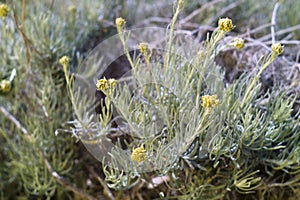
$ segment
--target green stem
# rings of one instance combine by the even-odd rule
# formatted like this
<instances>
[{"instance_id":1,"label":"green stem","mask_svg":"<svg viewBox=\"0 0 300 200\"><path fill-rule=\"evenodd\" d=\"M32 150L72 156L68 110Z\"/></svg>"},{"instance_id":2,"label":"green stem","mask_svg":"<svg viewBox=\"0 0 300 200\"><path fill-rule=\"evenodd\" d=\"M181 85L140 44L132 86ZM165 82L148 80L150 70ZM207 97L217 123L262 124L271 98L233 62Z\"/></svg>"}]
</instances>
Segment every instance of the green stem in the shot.
<instances>
[{"instance_id":1,"label":"green stem","mask_svg":"<svg viewBox=\"0 0 300 200\"><path fill-rule=\"evenodd\" d=\"M169 66L170 57L170 53L172 48L172 44L174 37L174 30L175 24L177 20L179 13L180 13L182 1L180 0L179 1L177 7L171 22L170 27L170 33L169 37L168 48L165 67L166 69L168 65Z\"/></svg>"},{"instance_id":2,"label":"green stem","mask_svg":"<svg viewBox=\"0 0 300 200\"><path fill-rule=\"evenodd\" d=\"M262 67L255 77L252 79L250 84L247 88L241 104L241 108L243 108L245 105L247 101L248 103L250 96L249 98L250 94L254 91L253 90L261 75L268 67L276 58L277 56L272 53L270 56L270 57L267 61Z\"/></svg>"},{"instance_id":3,"label":"green stem","mask_svg":"<svg viewBox=\"0 0 300 200\"><path fill-rule=\"evenodd\" d=\"M133 70L135 66L134 65L128 50L127 45L125 40L124 35L121 28L117 27L119 28L117 28L120 39L123 45L124 52L132 68Z\"/></svg>"}]
</instances>

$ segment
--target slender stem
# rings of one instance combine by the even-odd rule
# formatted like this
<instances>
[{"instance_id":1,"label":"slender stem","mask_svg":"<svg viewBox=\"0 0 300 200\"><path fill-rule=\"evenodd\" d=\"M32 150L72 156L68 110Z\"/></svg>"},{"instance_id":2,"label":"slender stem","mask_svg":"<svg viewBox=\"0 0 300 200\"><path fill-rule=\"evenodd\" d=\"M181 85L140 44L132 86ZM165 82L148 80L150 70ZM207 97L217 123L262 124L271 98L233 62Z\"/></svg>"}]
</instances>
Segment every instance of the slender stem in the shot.
<instances>
[{"instance_id":1,"label":"slender stem","mask_svg":"<svg viewBox=\"0 0 300 200\"><path fill-rule=\"evenodd\" d=\"M64 71L65 77L67 84L67 91L68 91L72 106L73 106L75 114L77 117L80 123L82 124L83 122L82 118L79 111L78 111L77 107L75 103L75 100L72 89L72 84L71 79L72 81L72 75L70 79L70 77L68 69L68 63L67 65L63 65L63 69Z\"/></svg>"},{"instance_id":2,"label":"slender stem","mask_svg":"<svg viewBox=\"0 0 300 200\"><path fill-rule=\"evenodd\" d=\"M252 79L250 84L247 88L241 104L241 108L244 107L244 106L249 99L248 99L250 94L253 92L253 87L254 89L255 85L259 79L261 75L267 68L276 58L276 57L278 57L273 54L271 54L270 56L269 54L269 59L267 61L262 67L255 77Z\"/></svg>"},{"instance_id":3,"label":"slender stem","mask_svg":"<svg viewBox=\"0 0 300 200\"><path fill-rule=\"evenodd\" d=\"M124 35L125 31L124 33L120 27L119 27L117 28L120 39L123 45L124 52L132 68L133 69L134 69L134 65L128 50Z\"/></svg>"},{"instance_id":4,"label":"slender stem","mask_svg":"<svg viewBox=\"0 0 300 200\"><path fill-rule=\"evenodd\" d=\"M12 0L10 0L11 6L12 4L13 16L14 22L18 31L20 34L23 40L25 46L25 50L27 62L27 72L30 73L31 71L31 65L30 52L29 45L30 47L30 42L26 35L24 29L25 31L25 26L24 22L25 18L25 0L22 0L22 25L20 26L17 16L16 12L13 5L14 5Z\"/></svg>"},{"instance_id":5,"label":"slender stem","mask_svg":"<svg viewBox=\"0 0 300 200\"><path fill-rule=\"evenodd\" d=\"M20 131L21 129L21 131L24 135L28 135L28 132L15 117L8 112L4 107L0 106L0 110L4 116L10 120Z\"/></svg>"},{"instance_id":6,"label":"slender stem","mask_svg":"<svg viewBox=\"0 0 300 200\"><path fill-rule=\"evenodd\" d=\"M174 37L174 30L175 24L176 22L181 9L181 4L180 0L179 1L177 7L171 22L170 27L170 32L169 37L168 48L166 60L165 69L168 65L169 67L170 55L172 49L172 45Z\"/></svg>"},{"instance_id":7,"label":"slender stem","mask_svg":"<svg viewBox=\"0 0 300 200\"><path fill-rule=\"evenodd\" d=\"M22 0L22 31L25 32L25 25L24 27L25 23L25 0Z\"/></svg>"}]
</instances>

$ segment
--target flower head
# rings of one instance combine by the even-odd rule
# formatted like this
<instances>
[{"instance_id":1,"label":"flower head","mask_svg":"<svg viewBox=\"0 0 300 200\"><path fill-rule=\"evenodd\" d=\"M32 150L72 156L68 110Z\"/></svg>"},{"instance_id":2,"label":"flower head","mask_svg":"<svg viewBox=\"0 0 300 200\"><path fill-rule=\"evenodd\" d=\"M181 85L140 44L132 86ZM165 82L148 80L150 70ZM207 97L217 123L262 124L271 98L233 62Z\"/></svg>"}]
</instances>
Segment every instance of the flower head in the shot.
<instances>
[{"instance_id":1,"label":"flower head","mask_svg":"<svg viewBox=\"0 0 300 200\"><path fill-rule=\"evenodd\" d=\"M68 11L71 13L76 13L77 10L75 6L73 5L72 5L68 7Z\"/></svg>"},{"instance_id":2,"label":"flower head","mask_svg":"<svg viewBox=\"0 0 300 200\"><path fill-rule=\"evenodd\" d=\"M216 95L205 95L203 96L202 97L202 105L204 108L208 108L208 109L216 107L219 103L219 100L218 100Z\"/></svg>"},{"instance_id":3,"label":"flower head","mask_svg":"<svg viewBox=\"0 0 300 200\"><path fill-rule=\"evenodd\" d=\"M116 18L115 22L117 26L118 27L122 27L126 22L123 18L119 17L120 18Z\"/></svg>"},{"instance_id":4,"label":"flower head","mask_svg":"<svg viewBox=\"0 0 300 200\"><path fill-rule=\"evenodd\" d=\"M106 78L104 77L103 79L97 80L96 86L98 91L106 91L107 90L109 86L108 87L108 82Z\"/></svg>"},{"instance_id":5,"label":"flower head","mask_svg":"<svg viewBox=\"0 0 300 200\"><path fill-rule=\"evenodd\" d=\"M241 38L234 38L234 46L238 49L242 49L244 46L244 40Z\"/></svg>"},{"instance_id":6,"label":"flower head","mask_svg":"<svg viewBox=\"0 0 300 200\"><path fill-rule=\"evenodd\" d=\"M102 79L97 80L96 87L98 91L106 92L106 91L110 89L110 92L108 93L112 93L112 90L115 88L116 84L116 80L114 79L108 79L108 81L105 77Z\"/></svg>"},{"instance_id":7,"label":"flower head","mask_svg":"<svg viewBox=\"0 0 300 200\"><path fill-rule=\"evenodd\" d=\"M140 147L133 149L131 157L132 160L137 162L139 163L144 161L147 160L147 155L146 151L142 145L141 147Z\"/></svg>"},{"instance_id":8,"label":"flower head","mask_svg":"<svg viewBox=\"0 0 300 200\"><path fill-rule=\"evenodd\" d=\"M140 43L139 45L139 49L141 53L146 54L149 52L149 48L148 43Z\"/></svg>"},{"instance_id":9,"label":"flower head","mask_svg":"<svg viewBox=\"0 0 300 200\"><path fill-rule=\"evenodd\" d=\"M273 44L271 48L272 49L272 53L277 56L281 54L282 54L282 53L284 49L284 47L279 43L275 43L277 44Z\"/></svg>"},{"instance_id":10,"label":"flower head","mask_svg":"<svg viewBox=\"0 0 300 200\"><path fill-rule=\"evenodd\" d=\"M220 20L219 18L218 25L219 30L221 30L227 32L231 31L234 27L232 23L232 20L228 18L221 18Z\"/></svg>"},{"instance_id":11,"label":"flower head","mask_svg":"<svg viewBox=\"0 0 300 200\"><path fill-rule=\"evenodd\" d=\"M9 92L11 88L11 84L10 81L4 80L3 79L0 83L0 92L5 92L3 93Z\"/></svg>"},{"instance_id":12,"label":"flower head","mask_svg":"<svg viewBox=\"0 0 300 200\"><path fill-rule=\"evenodd\" d=\"M70 61L70 58L67 56L62 56L64 57L60 58L59 63L63 65L68 65Z\"/></svg>"},{"instance_id":13,"label":"flower head","mask_svg":"<svg viewBox=\"0 0 300 200\"><path fill-rule=\"evenodd\" d=\"M0 17L6 17L9 11L9 9L7 5L5 4L0 4Z\"/></svg>"}]
</instances>

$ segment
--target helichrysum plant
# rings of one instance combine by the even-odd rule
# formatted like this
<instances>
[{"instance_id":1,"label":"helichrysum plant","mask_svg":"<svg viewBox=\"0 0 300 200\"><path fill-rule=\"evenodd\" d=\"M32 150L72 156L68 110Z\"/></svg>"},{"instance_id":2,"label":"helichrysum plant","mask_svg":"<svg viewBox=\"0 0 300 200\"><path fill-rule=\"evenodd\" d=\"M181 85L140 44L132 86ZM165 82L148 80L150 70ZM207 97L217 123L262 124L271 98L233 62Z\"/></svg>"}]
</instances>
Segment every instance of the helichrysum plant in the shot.
<instances>
[{"instance_id":1,"label":"helichrysum plant","mask_svg":"<svg viewBox=\"0 0 300 200\"><path fill-rule=\"evenodd\" d=\"M294 98L283 91L269 91L263 94L260 80L261 76L266 70L284 51L283 45L279 43L271 45L271 51L257 62L257 68L254 74L244 74L232 84L224 85L224 72L215 62L215 57L224 47L220 43L235 26L230 18L220 18L217 27L204 43L183 50L179 47L185 44L175 32L175 24L184 1L177 1L175 13L167 32L168 37L164 44L166 51L159 55L164 59L156 59L146 43L135 44L142 55L149 58L146 65L142 61L141 56L131 57L127 44L130 33L125 27L126 21L122 17L114 20L124 52L132 69L128 81L103 78L97 79L93 85L94 89L102 92L106 95L101 99L102 113L96 116L96 122L91 120L95 115L81 105L91 105L90 96L81 96L68 87L75 115L73 133L88 147L95 145L93 150L103 149L108 142L113 142L113 147L106 152L102 160L106 183L113 189L128 189L150 181L145 172L151 172L157 176L167 175L173 178L170 185L175 188L180 187L180 191L176 194L178 199L224 199L239 198L243 195L253 195L262 199L267 198L281 186L295 196L299 190L299 161L300 149L298 145L300 138L300 124L299 113L293 113ZM244 48L244 39L236 38L232 44L238 49ZM187 185L181 186L182 180L187 180ZM155 59L164 61L155 63ZM65 76L69 85L68 76Z\"/></svg>"},{"instance_id":2,"label":"helichrysum plant","mask_svg":"<svg viewBox=\"0 0 300 200\"><path fill-rule=\"evenodd\" d=\"M194 199L228 198L233 190L242 195L254 192L267 192L267 188L262 188L263 182L267 180L266 174L274 174L278 170L283 170L288 175L298 172L296 142L299 138L299 115L293 116L292 111L293 100L282 93L270 92L261 96L259 79L261 75L283 51L283 46L279 44L274 44L270 53L258 65L257 73L250 76L243 76L231 85L225 86L223 82L224 74L214 61L215 56L221 48L219 43L234 27L232 20L228 18L219 19L218 26L204 45L185 52L185 59L178 59L180 43L176 39L174 31L174 24L183 3L179 3L172 22L166 47L168 51L162 54L164 62L157 66L152 61L148 43L138 43L139 52L145 57L149 57L147 71L143 63L133 59L129 54L127 47L128 34L125 30L125 19L119 17L115 21L119 37L132 69L131 82L135 88L133 94L128 84L115 84L115 80L103 78L98 80L95 85L97 89L107 94L104 100L106 109L101 114L98 122L102 128L100 133L95 133L94 138L97 143L97 136L114 134L115 128L109 122L122 118L122 123L118 123L116 127L124 133L132 135L131 139L122 145L120 141L114 144L120 149L110 152L110 169L104 166L104 171L108 185L114 188L129 188L138 183L140 178L145 171L155 170L158 175L167 174L180 175L180 169L192 174L194 169L202 170L201 178L186 188L186 193L182 195L182 199ZM244 48L244 39L235 38L233 44L238 49ZM268 108L262 110L260 104L269 95ZM294 149L294 156L288 156L287 152ZM280 162L283 157L291 160L285 162ZM111 115L115 110L119 115ZM109 92L110 88L114 88L114 92ZM261 165L268 166L262 170ZM199 186L203 189L194 189Z\"/></svg>"},{"instance_id":3,"label":"helichrysum plant","mask_svg":"<svg viewBox=\"0 0 300 200\"><path fill-rule=\"evenodd\" d=\"M77 188L85 184L85 178L81 178L81 170L74 170L74 162L78 157L74 139L60 133L67 132L65 123L71 120L74 113L65 85L72 85L72 70L73 64L80 61L82 45L88 40L87 35L93 30L101 31L99 21L107 14L102 1L95 3L90 0L84 1L72 1L76 6L77 12L73 9L69 13L66 9L71 1L55 2L57 1L47 2L38 0L30 2L26 1L10 1L6 4L0 2L0 39L1 43L0 50L1 54L0 65L0 146L1 153L0 174L0 199L92 199L87 192ZM60 60L63 55L70 55ZM75 61L70 64L70 60Z\"/></svg>"}]
</instances>

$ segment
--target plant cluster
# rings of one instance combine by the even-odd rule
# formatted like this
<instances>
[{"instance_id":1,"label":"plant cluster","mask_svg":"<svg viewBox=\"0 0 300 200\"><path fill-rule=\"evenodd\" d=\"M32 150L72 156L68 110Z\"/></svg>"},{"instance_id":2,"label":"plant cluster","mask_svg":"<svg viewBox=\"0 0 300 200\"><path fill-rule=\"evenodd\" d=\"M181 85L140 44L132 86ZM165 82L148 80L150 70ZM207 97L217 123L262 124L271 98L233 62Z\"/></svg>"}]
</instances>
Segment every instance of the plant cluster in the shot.
<instances>
[{"instance_id":1,"label":"plant cluster","mask_svg":"<svg viewBox=\"0 0 300 200\"><path fill-rule=\"evenodd\" d=\"M98 129L95 133L95 126L90 119L92 114L84 111L80 106L91 104L77 97L75 107L79 114L76 124L76 128L79 138L86 138L86 133L89 132L87 143L101 146L105 140L110 141L109 135L114 133L116 129L111 123L121 117L123 121L117 125L117 129L124 133L132 135L131 142L125 141L125 147L120 138L107 157L102 160L105 164L109 156L109 166L102 164L108 186L115 189L128 189L144 181L149 181L145 172L151 172L159 176L168 175L174 177L170 184L175 191L183 172L189 181L185 189L177 193L179 199L229 199L241 195L253 195L259 198L280 199L284 196L299 198L300 167L299 162L300 121L299 112L293 113L293 107L295 100L295 96L288 95L282 90L262 93L260 79L263 72L283 53L284 47L279 43L275 43L270 47L271 51L257 62L257 68L253 74L249 75L244 74L230 85L224 85L224 72L215 62L216 55L227 47L219 44L226 34L234 28L232 20L228 18L219 19L218 27L207 39L203 45L196 45L182 51L179 36L175 34L174 27L179 12L182 8L182 2L178 1L177 8L171 23L163 55L163 63L157 63L157 58L150 58L145 64L141 58L151 49L144 43L140 46L140 52L136 52L136 57L132 58L127 48L127 40L131 31L124 31L126 22L123 18L116 18L116 24L120 40L124 47L124 52L128 59L132 69L129 83L117 83L114 92L107 93L102 103L105 108L98 119ZM244 40L235 38L235 45L238 50L244 46ZM115 110L119 115L112 115Z\"/></svg>"},{"instance_id":2,"label":"plant cluster","mask_svg":"<svg viewBox=\"0 0 300 200\"><path fill-rule=\"evenodd\" d=\"M92 1L34 1L30 2L24 1L7 1L7 3L0 3L0 52L1 56L0 65L0 155L1 162L0 167L0 199L18 199L41 198L46 199L55 198L60 199L87 198L75 185L84 181L78 178L81 172L75 176L71 175L76 167L74 161L78 157L74 138L68 137L62 134L56 136L54 131L67 128L66 122L72 119L73 113L65 85L64 70L58 61L61 56L65 54L70 56L74 65L82 59L81 49L84 41L88 39L89 34L93 31L101 29L100 21L109 16L106 14L104 1L96 4ZM65 59L60 62L68 63L69 59ZM69 181L74 182L73 186ZM70 189L74 194L70 193Z\"/></svg>"},{"instance_id":3,"label":"plant cluster","mask_svg":"<svg viewBox=\"0 0 300 200\"><path fill-rule=\"evenodd\" d=\"M265 73L285 58L288 44L297 44L299 25L298 4L296 0L281 3L277 15L276 24L287 29L270 33L272 14L276 17L275 1L259 3L255 1L175 1L173 18L169 19L172 6L167 2L140 1L84 1L76 0L68 1L41 0L29 2L8 0L0 5L0 90L0 199L121 199L127 193L131 193L141 199L165 198L170 199L300 199L300 109L296 107L299 96L295 92L299 86L299 73L292 71L288 86L265 89L262 82ZM101 113L95 113L94 93L86 96L81 88L76 91L76 82L82 78L78 72L82 61L92 47L111 33L116 33L132 71L117 81L114 77L98 77L92 84L93 92L101 92L106 96L99 102ZM130 32L125 28L133 23L139 26L146 24L170 24L166 29L166 37L156 48L157 42L141 41L135 44L137 48L132 54L128 47ZM245 73L229 84L226 80L227 71L217 64L217 56L227 51L245 55L257 65L251 72ZM188 42L184 29L194 37L197 32L187 30L195 27L201 33L200 21L207 25L204 41ZM82 148L82 143L91 151L103 153L102 165L90 157L88 152ZM231 31L242 30L260 26L256 29L236 37L230 37ZM262 51L248 54L243 51L251 46L264 47ZM139 20L150 13L152 17L143 21ZM242 25L245 21L249 24L245 29ZM97 64L101 64L102 59L98 57ZM214 21L218 27L213 27ZM289 20L292 24L286 25Z\"/></svg>"}]
</instances>

